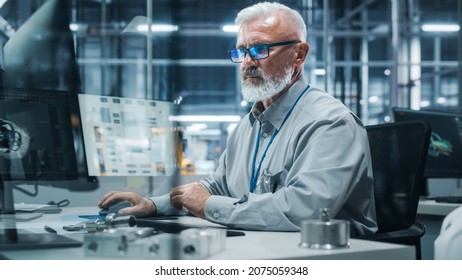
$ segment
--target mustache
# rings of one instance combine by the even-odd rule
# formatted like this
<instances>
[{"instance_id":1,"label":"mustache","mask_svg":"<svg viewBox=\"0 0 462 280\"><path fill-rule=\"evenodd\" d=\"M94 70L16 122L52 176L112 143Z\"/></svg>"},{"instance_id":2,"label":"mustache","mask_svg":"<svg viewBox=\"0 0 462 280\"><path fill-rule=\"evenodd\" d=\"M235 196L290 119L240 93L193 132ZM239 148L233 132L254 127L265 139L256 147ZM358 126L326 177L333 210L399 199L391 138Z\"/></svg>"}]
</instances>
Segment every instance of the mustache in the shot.
<instances>
[{"instance_id":1,"label":"mustache","mask_svg":"<svg viewBox=\"0 0 462 280\"><path fill-rule=\"evenodd\" d=\"M256 74L260 76L261 76L261 74L258 68L256 67L250 66L252 67L248 67L244 69L243 68L242 75L243 77L252 75L256 75Z\"/></svg>"}]
</instances>

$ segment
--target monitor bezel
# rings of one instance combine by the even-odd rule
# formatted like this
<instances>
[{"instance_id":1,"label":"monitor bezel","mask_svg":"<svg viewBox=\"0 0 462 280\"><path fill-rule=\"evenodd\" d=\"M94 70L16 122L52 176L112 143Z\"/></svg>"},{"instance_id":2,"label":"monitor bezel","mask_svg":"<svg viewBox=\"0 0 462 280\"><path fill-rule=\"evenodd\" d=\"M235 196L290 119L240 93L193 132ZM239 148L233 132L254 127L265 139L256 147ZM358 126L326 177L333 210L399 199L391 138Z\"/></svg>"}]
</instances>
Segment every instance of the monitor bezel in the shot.
<instances>
[{"instance_id":1,"label":"monitor bezel","mask_svg":"<svg viewBox=\"0 0 462 280\"><path fill-rule=\"evenodd\" d=\"M415 110L407 108L394 107L392 108L393 116L393 120L396 122L400 122L397 119L398 114L402 113L407 114L411 114L417 117L412 120L421 120L426 121L416 116L420 115L425 115L447 117L453 118L457 117L462 119L462 114L455 112L446 112L434 110ZM424 174L425 178L453 178L455 179L462 178L462 160L460 166L456 169L447 170L439 169L434 168L430 169L429 168L427 163L426 168ZM462 139L459 139L459 145L462 149ZM432 160L430 156L427 157L427 162ZM429 124L433 132L435 129Z\"/></svg>"}]
</instances>

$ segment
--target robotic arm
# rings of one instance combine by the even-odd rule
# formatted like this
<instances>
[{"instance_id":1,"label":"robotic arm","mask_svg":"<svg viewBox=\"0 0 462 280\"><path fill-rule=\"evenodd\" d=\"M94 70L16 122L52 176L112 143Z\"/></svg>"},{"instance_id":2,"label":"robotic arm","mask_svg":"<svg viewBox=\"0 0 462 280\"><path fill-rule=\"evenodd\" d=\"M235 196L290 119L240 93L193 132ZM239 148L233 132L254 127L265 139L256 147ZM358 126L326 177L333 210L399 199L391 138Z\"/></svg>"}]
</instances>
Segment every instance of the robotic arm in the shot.
<instances>
[{"instance_id":1,"label":"robotic arm","mask_svg":"<svg viewBox=\"0 0 462 280\"><path fill-rule=\"evenodd\" d=\"M23 157L27 152L29 146L30 138L28 134L14 123L0 118L0 156L9 159L19 159Z\"/></svg>"}]
</instances>

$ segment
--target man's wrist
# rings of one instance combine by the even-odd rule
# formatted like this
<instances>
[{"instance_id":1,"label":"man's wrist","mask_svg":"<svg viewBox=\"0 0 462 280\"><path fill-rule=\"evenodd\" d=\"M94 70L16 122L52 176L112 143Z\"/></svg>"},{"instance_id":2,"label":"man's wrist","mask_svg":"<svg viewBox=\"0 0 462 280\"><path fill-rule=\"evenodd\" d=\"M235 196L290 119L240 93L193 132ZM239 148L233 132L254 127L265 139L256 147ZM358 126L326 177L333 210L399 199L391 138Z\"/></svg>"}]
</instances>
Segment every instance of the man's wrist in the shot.
<instances>
[{"instance_id":1,"label":"man's wrist","mask_svg":"<svg viewBox=\"0 0 462 280\"><path fill-rule=\"evenodd\" d=\"M157 207L154 201L150 199L148 199L152 204L152 211L150 211L154 217L155 216L157 215Z\"/></svg>"}]
</instances>

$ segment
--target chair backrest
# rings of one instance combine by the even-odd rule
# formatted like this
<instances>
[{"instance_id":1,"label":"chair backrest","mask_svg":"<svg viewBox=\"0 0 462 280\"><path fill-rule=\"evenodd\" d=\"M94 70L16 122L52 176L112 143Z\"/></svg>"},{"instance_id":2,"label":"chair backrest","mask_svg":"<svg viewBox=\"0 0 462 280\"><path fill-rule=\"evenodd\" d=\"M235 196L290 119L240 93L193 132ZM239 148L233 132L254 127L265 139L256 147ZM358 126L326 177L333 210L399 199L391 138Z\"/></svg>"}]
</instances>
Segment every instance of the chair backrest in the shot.
<instances>
[{"instance_id":1,"label":"chair backrest","mask_svg":"<svg viewBox=\"0 0 462 280\"><path fill-rule=\"evenodd\" d=\"M378 232L387 232L406 229L415 223L419 198L424 182L424 172L428 151L429 142L431 131L430 127L424 122L419 121L403 122L366 126L371 152L374 181L374 189L377 219L378 225Z\"/></svg>"}]
</instances>

